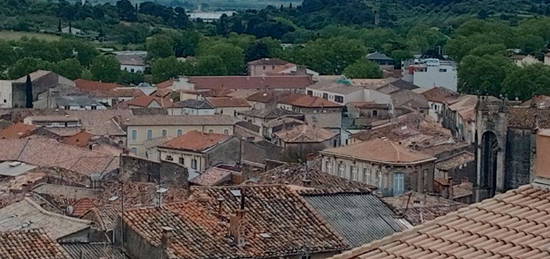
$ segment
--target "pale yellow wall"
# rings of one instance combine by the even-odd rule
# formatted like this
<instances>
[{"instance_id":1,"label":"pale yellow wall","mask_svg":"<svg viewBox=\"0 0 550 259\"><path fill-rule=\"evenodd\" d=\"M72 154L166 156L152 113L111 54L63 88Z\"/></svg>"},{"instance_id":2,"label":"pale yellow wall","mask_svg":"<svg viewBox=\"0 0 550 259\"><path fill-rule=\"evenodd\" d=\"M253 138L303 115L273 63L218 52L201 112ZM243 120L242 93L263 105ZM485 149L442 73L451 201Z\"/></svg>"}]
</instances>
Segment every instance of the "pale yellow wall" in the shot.
<instances>
[{"instance_id":1,"label":"pale yellow wall","mask_svg":"<svg viewBox=\"0 0 550 259\"><path fill-rule=\"evenodd\" d=\"M162 130L166 128L168 138L172 138L177 137L177 130L182 129L182 134L186 133L193 130L199 131L207 133L215 133L233 135L233 125L204 125L206 126L197 125L163 126L149 125L151 126L128 126L127 131L127 146L130 151L134 148L137 150L136 155L143 157L145 157L145 149L144 144L147 140L147 130L150 129L152 130L152 139L162 137ZM133 129L137 131L137 138L135 139L132 138L132 133Z\"/></svg>"},{"instance_id":2,"label":"pale yellow wall","mask_svg":"<svg viewBox=\"0 0 550 259\"><path fill-rule=\"evenodd\" d=\"M166 161L168 156L172 156L173 160L171 162L175 163L180 164L185 167L191 169L192 158L197 160L197 166L196 170L201 172L206 169L206 160L202 154L200 153L175 150L159 148L159 151L161 160ZM184 158L183 164L180 163L180 158Z\"/></svg>"}]
</instances>

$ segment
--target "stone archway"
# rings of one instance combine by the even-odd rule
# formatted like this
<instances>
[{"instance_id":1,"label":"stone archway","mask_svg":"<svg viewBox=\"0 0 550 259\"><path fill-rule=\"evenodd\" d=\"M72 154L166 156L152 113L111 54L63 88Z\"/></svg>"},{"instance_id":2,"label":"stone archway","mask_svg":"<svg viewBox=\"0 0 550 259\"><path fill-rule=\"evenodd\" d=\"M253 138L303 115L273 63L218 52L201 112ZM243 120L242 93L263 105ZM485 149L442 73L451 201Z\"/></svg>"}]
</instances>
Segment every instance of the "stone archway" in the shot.
<instances>
[{"instance_id":1,"label":"stone archway","mask_svg":"<svg viewBox=\"0 0 550 259\"><path fill-rule=\"evenodd\" d=\"M497 137L494 132L489 131L482 134L481 145L481 153L480 184L480 188L487 190L489 197L494 196L497 188L497 165L499 149L499 145Z\"/></svg>"}]
</instances>

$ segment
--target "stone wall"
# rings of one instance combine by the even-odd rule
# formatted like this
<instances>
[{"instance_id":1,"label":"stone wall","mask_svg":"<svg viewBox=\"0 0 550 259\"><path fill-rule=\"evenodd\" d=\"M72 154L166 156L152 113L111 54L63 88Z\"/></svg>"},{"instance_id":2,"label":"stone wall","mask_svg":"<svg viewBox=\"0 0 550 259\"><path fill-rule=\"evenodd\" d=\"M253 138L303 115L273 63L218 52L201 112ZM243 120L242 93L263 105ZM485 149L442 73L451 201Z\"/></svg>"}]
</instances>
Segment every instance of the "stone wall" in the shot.
<instances>
[{"instance_id":1,"label":"stone wall","mask_svg":"<svg viewBox=\"0 0 550 259\"><path fill-rule=\"evenodd\" d=\"M160 182L166 186L176 185L180 187L184 186L188 186L188 180L187 182L188 173L186 168L177 164L165 161L157 162L129 155L122 154L121 157L121 173L120 178L122 181L137 182Z\"/></svg>"},{"instance_id":2,"label":"stone wall","mask_svg":"<svg viewBox=\"0 0 550 259\"><path fill-rule=\"evenodd\" d=\"M221 144L220 144L208 151L207 150L207 155L206 168L219 164L228 164L232 165L240 162L241 158L241 143L240 139L234 137Z\"/></svg>"},{"instance_id":3,"label":"stone wall","mask_svg":"<svg viewBox=\"0 0 550 259\"><path fill-rule=\"evenodd\" d=\"M517 129L509 128L507 136L506 145L505 174L505 189L513 189L523 185L530 183L531 154L534 147L531 144L531 138L533 138L532 130L528 129Z\"/></svg>"}]
</instances>

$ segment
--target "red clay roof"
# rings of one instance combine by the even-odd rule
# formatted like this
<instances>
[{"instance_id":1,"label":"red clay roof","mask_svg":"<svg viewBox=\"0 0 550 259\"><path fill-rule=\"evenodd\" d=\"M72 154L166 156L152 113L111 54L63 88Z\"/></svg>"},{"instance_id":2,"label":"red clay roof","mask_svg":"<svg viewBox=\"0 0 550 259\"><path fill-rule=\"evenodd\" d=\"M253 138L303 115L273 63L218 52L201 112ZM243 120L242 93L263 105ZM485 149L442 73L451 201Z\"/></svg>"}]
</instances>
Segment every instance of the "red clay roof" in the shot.
<instances>
[{"instance_id":1,"label":"red clay roof","mask_svg":"<svg viewBox=\"0 0 550 259\"><path fill-rule=\"evenodd\" d=\"M198 76L194 77L190 77L189 82L194 84L196 89L272 89L276 88L293 89L303 89L314 83L311 76L234 76Z\"/></svg>"},{"instance_id":2,"label":"red clay roof","mask_svg":"<svg viewBox=\"0 0 550 259\"><path fill-rule=\"evenodd\" d=\"M107 83L82 79L78 79L74 81L77 88L82 91L86 92L107 91L112 90L118 87L123 87L122 85L115 83Z\"/></svg>"},{"instance_id":3,"label":"red clay roof","mask_svg":"<svg viewBox=\"0 0 550 259\"><path fill-rule=\"evenodd\" d=\"M286 65L290 63L290 62L277 58L264 58L260 59L248 62L248 65Z\"/></svg>"},{"instance_id":4,"label":"red clay roof","mask_svg":"<svg viewBox=\"0 0 550 259\"><path fill-rule=\"evenodd\" d=\"M72 216L77 217L81 217L85 215L91 209L96 207L96 203L98 203L99 202L95 199L87 198L82 198L77 201L72 205L73 207L73 211L71 215Z\"/></svg>"},{"instance_id":5,"label":"red clay roof","mask_svg":"<svg viewBox=\"0 0 550 259\"><path fill-rule=\"evenodd\" d=\"M0 232L0 254L2 258L34 259L67 259L71 258L67 252L54 240L49 237L46 233L38 229L31 229L27 230L22 230L10 232Z\"/></svg>"},{"instance_id":6,"label":"red clay roof","mask_svg":"<svg viewBox=\"0 0 550 259\"><path fill-rule=\"evenodd\" d=\"M449 89L442 87L435 87L422 93L427 100L430 101L434 102L443 103L450 97L455 97L459 95L459 94Z\"/></svg>"},{"instance_id":7,"label":"red clay roof","mask_svg":"<svg viewBox=\"0 0 550 259\"><path fill-rule=\"evenodd\" d=\"M32 135L32 133L37 127L36 125L32 125L21 123L16 123L2 130L0 130L0 139L17 139L26 137L30 135Z\"/></svg>"},{"instance_id":8,"label":"red clay roof","mask_svg":"<svg viewBox=\"0 0 550 259\"><path fill-rule=\"evenodd\" d=\"M280 258L292 257L306 251L313 254L341 251L348 248L349 244L310 208L303 198L286 186L265 186L240 186L241 193L245 195L245 210L242 222L244 246L236 245L229 235L229 217L235 214L241 200L233 195L233 191L239 187L221 187L199 188L187 202L166 205L159 208L129 209L124 214L124 220L128 227L132 230L147 243L156 247L160 247L163 228L171 228L171 242L165 252L177 258Z\"/></svg>"},{"instance_id":9,"label":"red clay roof","mask_svg":"<svg viewBox=\"0 0 550 259\"><path fill-rule=\"evenodd\" d=\"M338 134L326 129L316 127L309 125L305 124L303 125L299 125L290 129L283 130L279 131L274 134L275 135L282 140L287 143L320 143L331 139L338 135Z\"/></svg>"},{"instance_id":10,"label":"red clay roof","mask_svg":"<svg viewBox=\"0 0 550 259\"><path fill-rule=\"evenodd\" d=\"M163 98L153 96L143 95L145 96L140 96L136 97L133 99L126 102L122 103L117 107L120 108L125 108L129 106L134 106L138 107L147 108L151 105L152 102L156 102L158 103L160 107L165 108L172 107L173 103L170 99L169 97Z\"/></svg>"},{"instance_id":11,"label":"red clay roof","mask_svg":"<svg viewBox=\"0 0 550 259\"><path fill-rule=\"evenodd\" d=\"M299 107L314 108L336 108L343 107L340 105L320 97L313 96L301 94L291 94L281 99L280 103L286 104Z\"/></svg>"},{"instance_id":12,"label":"red clay roof","mask_svg":"<svg viewBox=\"0 0 550 259\"><path fill-rule=\"evenodd\" d=\"M550 189L546 186L526 185L482 202L473 204L469 206L408 230L365 245L334 257L340 259L363 258L459 258L550 258L550 252L548 248L550 227Z\"/></svg>"},{"instance_id":13,"label":"red clay roof","mask_svg":"<svg viewBox=\"0 0 550 259\"><path fill-rule=\"evenodd\" d=\"M70 145L81 147L87 147L91 139L94 135L84 131L82 131L74 135L63 139L61 142Z\"/></svg>"},{"instance_id":14,"label":"red clay roof","mask_svg":"<svg viewBox=\"0 0 550 259\"><path fill-rule=\"evenodd\" d=\"M160 89L168 88L172 86L175 81L174 79L170 79L165 81L164 81L156 84L155 86Z\"/></svg>"},{"instance_id":15,"label":"red clay roof","mask_svg":"<svg viewBox=\"0 0 550 259\"><path fill-rule=\"evenodd\" d=\"M423 153L411 150L395 142L389 140L377 138L369 141L361 142L356 144L344 146L336 148L327 149L321 152L323 154L347 157L350 157L354 159L392 164L416 164L435 160L436 158Z\"/></svg>"},{"instance_id":16,"label":"red clay roof","mask_svg":"<svg viewBox=\"0 0 550 259\"><path fill-rule=\"evenodd\" d=\"M246 100L242 98L222 97L210 97L205 99L214 107L220 108L225 107L250 107L250 105Z\"/></svg>"},{"instance_id":17,"label":"red clay roof","mask_svg":"<svg viewBox=\"0 0 550 259\"><path fill-rule=\"evenodd\" d=\"M161 145L160 147L165 148L180 150L187 150L192 151L201 152L207 149L225 141L232 137L227 135L212 133L205 133L197 131L191 131L183 135L175 138Z\"/></svg>"}]
</instances>

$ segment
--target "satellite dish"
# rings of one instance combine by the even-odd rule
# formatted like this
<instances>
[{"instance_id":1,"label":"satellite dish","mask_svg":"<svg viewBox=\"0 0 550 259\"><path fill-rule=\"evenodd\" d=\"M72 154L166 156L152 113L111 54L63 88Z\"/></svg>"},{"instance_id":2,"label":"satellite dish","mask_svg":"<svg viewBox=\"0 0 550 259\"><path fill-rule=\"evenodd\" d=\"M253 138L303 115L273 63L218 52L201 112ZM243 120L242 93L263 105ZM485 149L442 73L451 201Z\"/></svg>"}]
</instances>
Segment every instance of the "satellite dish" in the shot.
<instances>
[{"instance_id":1,"label":"satellite dish","mask_svg":"<svg viewBox=\"0 0 550 259\"><path fill-rule=\"evenodd\" d=\"M169 190L166 188L160 188L155 192L160 193L165 193Z\"/></svg>"},{"instance_id":2,"label":"satellite dish","mask_svg":"<svg viewBox=\"0 0 550 259\"><path fill-rule=\"evenodd\" d=\"M110 198L109 197L109 201L114 201L118 199L118 196L114 196Z\"/></svg>"}]
</instances>

